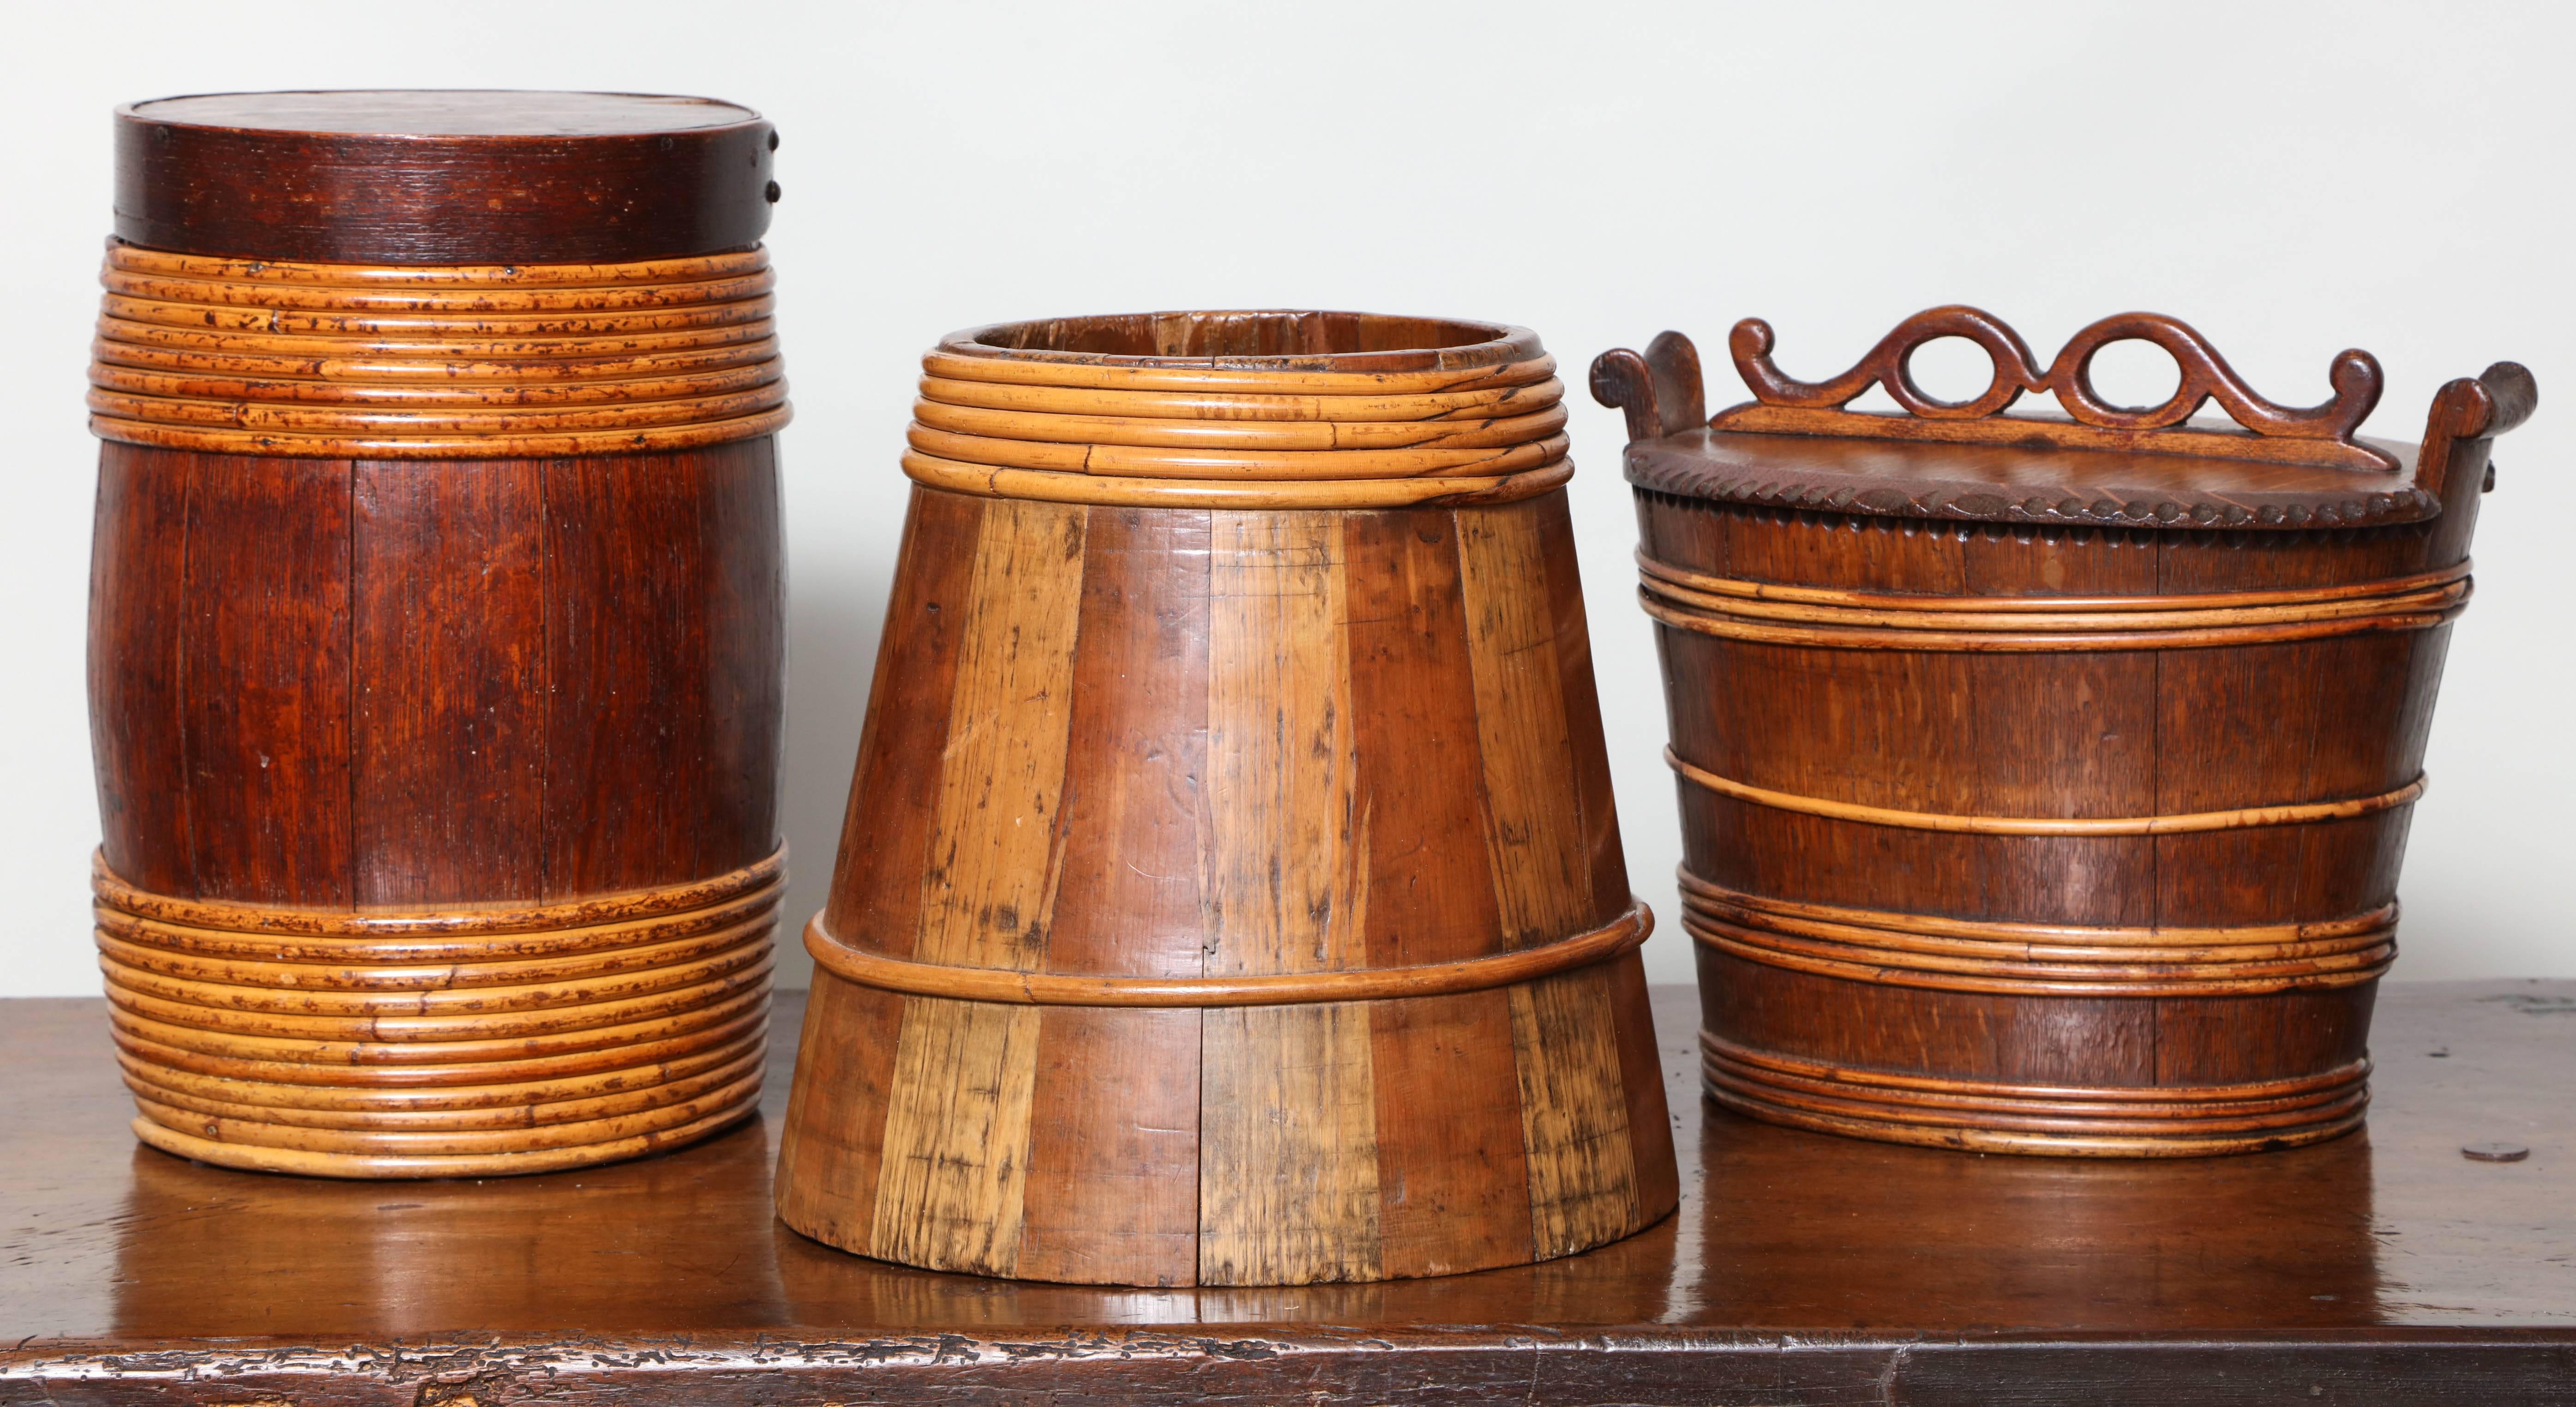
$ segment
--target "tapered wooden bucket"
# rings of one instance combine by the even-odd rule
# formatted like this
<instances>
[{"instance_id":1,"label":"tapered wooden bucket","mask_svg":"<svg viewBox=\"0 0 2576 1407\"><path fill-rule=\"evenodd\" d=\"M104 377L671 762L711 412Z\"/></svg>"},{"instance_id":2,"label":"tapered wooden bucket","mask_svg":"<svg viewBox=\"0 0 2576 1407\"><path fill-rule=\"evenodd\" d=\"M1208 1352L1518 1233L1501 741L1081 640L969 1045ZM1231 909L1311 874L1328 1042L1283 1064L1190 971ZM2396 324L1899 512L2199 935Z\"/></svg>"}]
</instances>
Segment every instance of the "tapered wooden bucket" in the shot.
<instances>
[{"instance_id":1,"label":"tapered wooden bucket","mask_svg":"<svg viewBox=\"0 0 2576 1407\"><path fill-rule=\"evenodd\" d=\"M1553 1258L1629 1234L1673 1209L1678 1187L1637 948L1650 917L1625 884L1566 507L1560 387L1535 336L1510 327L1336 314L1189 313L1005 325L953 336L929 354L905 469L916 480L829 906L806 933L818 965L782 1148L777 1205L789 1226L847 1250L922 1266L1034 1279L1147 1285L1277 1284L1426 1275Z\"/></svg>"},{"instance_id":2,"label":"tapered wooden bucket","mask_svg":"<svg viewBox=\"0 0 2576 1407\"><path fill-rule=\"evenodd\" d=\"M91 620L93 730L104 835L96 866L97 939L138 1137L162 1149L227 1166L354 1177L484 1176L583 1165L689 1142L755 1109L781 860L775 822L783 631L775 431L785 418L764 251L772 130L753 112L706 100L589 94L391 92L226 95L137 104L118 113L118 228L108 250L89 405L101 446Z\"/></svg>"},{"instance_id":3,"label":"tapered wooden bucket","mask_svg":"<svg viewBox=\"0 0 2576 1407\"><path fill-rule=\"evenodd\" d=\"M1764 323L1739 324L1732 351L1757 400L1703 422L1697 355L1677 333L1595 363L1595 393L1627 409L1641 532L1642 599L1662 648L1684 831L1683 905L1700 966L1706 1089L1719 1103L1763 1119L1860 1137L1998 1152L2112 1156L2219 1154L2315 1142L2358 1128L2366 1100L2367 1032L2375 984L2395 956L2396 882L2451 619L2467 602L2469 545L2492 438L2530 413L2532 379L2511 363L2442 388L2419 449L2352 437L2380 391L2378 364L2361 351L2338 355L2328 404L2289 410L2255 397L2189 327L2149 314L2109 318L2080 333L2044 372L2012 330L1974 309L1948 307L1913 318L1843 377L1811 386L1778 372ZM2150 411L2107 406L2088 380L2093 352L2124 338L2157 343L2179 363L2179 390ZM1913 349L1940 336L1976 340L1996 362L1991 389L1968 403L1934 401L1906 371ZM2025 389L2053 392L2071 420L1999 415ZM1875 384L1899 403L1895 415L1842 408ZM2243 430L2187 422L2214 398Z\"/></svg>"}]
</instances>

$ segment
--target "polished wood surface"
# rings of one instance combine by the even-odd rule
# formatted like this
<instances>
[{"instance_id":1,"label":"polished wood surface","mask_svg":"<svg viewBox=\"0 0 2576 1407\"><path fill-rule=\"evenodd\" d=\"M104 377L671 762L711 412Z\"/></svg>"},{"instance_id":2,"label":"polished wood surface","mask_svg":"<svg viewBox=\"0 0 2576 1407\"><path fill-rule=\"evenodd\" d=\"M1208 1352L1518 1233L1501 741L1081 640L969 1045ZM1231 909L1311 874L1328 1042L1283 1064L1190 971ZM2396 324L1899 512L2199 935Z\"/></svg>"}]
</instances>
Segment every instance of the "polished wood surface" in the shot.
<instances>
[{"instance_id":1,"label":"polished wood surface","mask_svg":"<svg viewBox=\"0 0 2576 1407\"><path fill-rule=\"evenodd\" d=\"M2576 1060L2576 983L2388 985L2372 1050L2381 1070L2366 1131L2276 1156L2133 1163L1965 1156L1765 1126L1697 1099L1689 989L1658 989L1659 1051L1686 1171L1680 1215L1603 1249L1536 1266L1425 1280L1283 1289L1095 1289L937 1274L844 1255L776 1222L769 1187L800 995L783 993L763 1119L694 1148L624 1164L524 1179L371 1186L229 1172L132 1146L97 1000L0 1002L0 1125L13 1131L0 1171L0 1403L507 1402L547 1394L645 1402L938 1401L1011 1390L1145 1401L1520 1403L2131 1403L2541 1404L2576 1402ZM2509 1141L2530 1148L2517 1163L2471 1162L2464 1146Z\"/></svg>"},{"instance_id":2,"label":"polished wood surface","mask_svg":"<svg viewBox=\"0 0 2576 1407\"><path fill-rule=\"evenodd\" d=\"M2511 362L2443 387L2419 447L2355 438L2351 432L2378 397L2379 370L2367 353L2346 350L2332 365L2336 398L2311 410L2286 410L2254 396L2197 333L2171 318L2124 314L2088 327L2043 374L2013 331L1977 309L1945 307L1910 318L1849 372L1819 386L1789 380L1770 364L1771 329L1756 318L1737 325L1732 340L1737 368L1760 399L1706 418L1700 358L1689 338L1668 330L1640 353L1618 348L1595 359L1589 381L1597 399L1625 410L1631 440L1625 470L1636 487L1684 497L1781 509L1975 522L2110 527L2298 530L2421 522L2460 509L2447 490L2453 443L2502 435L2531 415L2537 395L2529 371ZM2151 342L2176 357L2182 384L2164 406L2135 411L2104 405L2089 383L2089 357L2107 343L2132 339ZM1906 359L1925 341L1968 336L1995 358L1990 389L1967 403L1935 402L1911 382ZM2053 390L2073 419L2000 414L2025 390ZM1838 408L1874 386L1884 387L1907 414L1855 413ZM2208 398L2218 399L2248 431L2228 431L2188 419Z\"/></svg>"},{"instance_id":3,"label":"polished wood surface","mask_svg":"<svg viewBox=\"0 0 2576 1407\"><path fill-rule=\"evenodd\" d=\"M2217 451L2243 460L2394 471L2394 459L2352 437L2379 399L2383 377L2375 357L2354 348L2337 354L2328 373L2336 394L2320 406L2298 409L2279 406L2254 393L2201 335L2177 318L2133 312L2104 318L2078 332L2043 371L2020 334L1979 308L1952 306L1920 313L1897 327L1853 368L1823 383L1801 382L1780 372L1771 357L1775 334L1760 318L1741 321L1729 337L1733 360L1758 401L1719 413L1711 428L2053 445L2074 448L2127 448L2174 453L2212 453L2185 423L2213 398L2250 434ZM2115 407L2104 401L2090 382L2091 359L2106 344L2134 340L2156 345L2176 361L2180 383L2165 403L2147 408ZM1967 339L1989 354L1993 369L1987 389L1964 402L1947 402L1927 395L1910 375L1911 356L1922 344L1942 338ZM2026 390L2052 393L2074 424L2024 422L2001 416ZM1856 415L1841 408L1872 387L1882 388L1906 415Z\"/></svg>"},{"instance_id":4,"label":"polished wood surface","mask_svg":"<svg viewBox=\"0 0 2576 1407\"><path fill-rule=\"evenodd\" d=\"M785 611L775 430L785 417L766 257L736 207L744 174L767 161L767 127L745 110L695 100L586 95L297 93L178 99L124 112L119 232L108 251L89 402L100 438L89 683L104 840L92 878L117 1054L147 1143L242 1166L361 1177L481 1175L575 1166L699 1137L753 1112L782 861L777 826Z\"/></svg>"},{"instance_id":5,"label":"polished wood surface","mask_svg":"<svg viewBox=\"0 0 2576 1407\"><path fill-rule=\"evenodd\" d=\"M750 248L766 230L779 189L774 179L775 129L753 111L705 99L617 94L378 90L205 95L131 104L116 113L116 235L133 244L184 254L345 263L437 264L651 260Z\"/></svg>"},{"instance_id":6,"label":"polished wood surface","mask_svg":"<svg viewBox=\"0 0 2576 1407\"><path fill-rule=\"evenodd\" d=\"M822 1241L907 1264L1041 1279L1154 1286L1362 1281L1441 1274L1561 1256L1632 1232L1666 1214L1677 1195L1636 950L1650 919L1626 888L1564 492L1553 486L1425 506L1422 476L1489 487L1565 460L1559 416L1516 413L1509 445L1436 452L1371 443L1408 422L1228 418L1228 410L1552 384L1554 364L1522 329L1343 314L1199 313L1013 324L949 338L925 358L924 405L951 383L1156 397L1125 418L1003 411L976 436L912 427L914 492L830 906L807 930L818 986L782 1152L781 1216ZM1137 447L1135 424L1319 431L1324 448L1268 450ZM1134 475L1173 489L1254 487L1280 498L1250 505L1122 498ZM960 493L922 467L926 451L977 456L994 478ZM1388 482L1404 491L1389 506L1358 507L1339 495Z\"/></svg>"},{"instance_id":7,"label":"polished wood surface","mask_svg":"<svg viewBox=\"0 0 2576 1407\"><path fill-rule=\"evenodd\" d=\"M1789 381L1770 362L1767 326L1738 325L1736 363L1760 401L1689 425L1703 403L1696 352L1676 333L1595 363L1594 390L1629 412L1640 527L1641 606L1658 623L1685 845L1681 925L1694 939L1704 1001L1704 1069L1713 1097L1758 1116L1836 1132L1989 1152L2178 1157L2272 1149L2340 1137L2362 1118L2373 988L2396 956L2396 883L2450 625L2471 596L2467 551L2495 437L2531 414L2532 378L2508 362L2441 388L2411 458L2355 461L2349 432L2377 395L2376 364L2355 351L2335 359L2336 400L2294 411L2255 398L2191 330L2170 319L2124 314L2088 328L2041 374L2015 333L1975 309L1941 308L1910 319L1851 371L1821 385ZM2174 353L2183 385L2163 407L2127 412L2101 405L2086 372L2094 351L2132 337ZM1907 357L1939 336L1970 337L1996 359L1988 392L1965 403L1932 402L1908 379ZM2025 389L2052 390L2076 419L2048 424L1999 414ZM2184 427L2183 418L2215 397L2247 431ZM1859 414L1839 408L1875 384L1890 390L1903 414Z\"/></svg>"}]
</instances>

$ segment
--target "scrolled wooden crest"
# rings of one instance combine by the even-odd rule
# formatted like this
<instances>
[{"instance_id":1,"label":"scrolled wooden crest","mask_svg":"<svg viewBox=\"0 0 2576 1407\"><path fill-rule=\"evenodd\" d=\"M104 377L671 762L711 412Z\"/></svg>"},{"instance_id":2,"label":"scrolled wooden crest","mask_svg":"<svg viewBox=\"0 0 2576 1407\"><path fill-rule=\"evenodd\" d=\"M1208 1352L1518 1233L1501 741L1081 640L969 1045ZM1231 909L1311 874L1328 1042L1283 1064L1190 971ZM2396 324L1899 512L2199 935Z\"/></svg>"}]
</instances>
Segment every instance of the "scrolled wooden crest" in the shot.
<instances>
[{"instance_id":1,"label":"scrolled wooden crest","mask_svg":"<svg viewBox=\"0 0 2576 1407\"><path fill-rule=\"evenodd\" d=\"M2190 453L2326 467L2396 471L2393 457L2353 438L2382 395L2383 376L2376 358L2359 348L2338 352L2328 367L2333 397L2313 407L2285 407L2256 394L2200 333L2168 315L2134 312L2103 318L2075 334L2043 371L2026 341L2006 323L1977 308L1953 304L1919 313L1892 330L1853 367L1823 382L1804 382L1782 373L1772 358L1774 331L1758 317L1740 321L1729 336L1731 357L1757 401L1722 412L1709 423L1716 430L1785 431L1960 442L2025 443ZM2120 407L2105 400L2091 381L2092 362L2103 348L2119 341L2146 341L2172 356L2180 379L2170 398L2151 408ZM1987 352L1994 368L1987 388L1967 400L1947 401L1928 394L1913 378L1910 360L1924 344L1949 337L1965 338ZM2029 391L2052 394L2072 423L2010 416L2005 413ZM1907 413L1901 416L1848 411L1848 403L1879 386ZM2187 422L2213 400L2247 433L2192 427Z\"/></svg>"}]
</instances>

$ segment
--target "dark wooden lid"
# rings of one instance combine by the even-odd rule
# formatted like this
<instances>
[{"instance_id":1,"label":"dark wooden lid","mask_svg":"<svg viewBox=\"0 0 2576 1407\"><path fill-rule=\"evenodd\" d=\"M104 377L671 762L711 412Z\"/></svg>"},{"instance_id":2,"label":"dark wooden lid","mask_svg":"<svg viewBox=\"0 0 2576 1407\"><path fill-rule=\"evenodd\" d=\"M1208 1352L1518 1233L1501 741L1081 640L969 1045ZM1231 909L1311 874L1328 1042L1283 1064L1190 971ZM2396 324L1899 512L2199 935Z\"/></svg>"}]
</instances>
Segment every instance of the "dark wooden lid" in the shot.
<instances>
[{"instance_id":1,"label":"dark wooden lid","mask_svg":"<svg viewBox=\"0 0 2576 1407\"><path fill-rule=\"evenodd\" d=\"M2329 365L2334 397L2309 409L2279 406L2254 394L2196 331L2168 317L2130 313L2104 319L2079 333L2044 371L2012 329L1977 309L1946 306L1910 318L1844 374L1816 384L1787 378L1772 362L1769 325L1748 318L1729 339L1736 367L1757 399L1705 419L1697 351L1679 333L1662 334L1643 356L1625 349L1604 354L1591 370L1595 397L1626 410L1631 434L1625 472L1638 488L1689 498L1816 511L1968 521L2160 528L2302 529L2416 523L2444 514L2453 441L2502 433L2530 412L2529 373L2507 363L2444 390L2421 450L2353 434L2380 397L2381 371L2368 352L2344 350ZM2092 355L2120 340L2148 340L2174 356L2180 384L2164 405L2133 409L2105 404L2089 382ZM1934 400L1912 380L1907 363L1919 345L1949 336L1979 343L1995 363L1988 389L1966 402ZM2052 394L2066 413L2040 417L2002 413L2027 392ZM1844 407L1876 386L1899 404L1897 414L1855 412ZM2235 424L2191 419L2213 400Z\"/></svg>"},{"instance_id":2,"label":"dark wooden lid","mask_svg":"<svg viewBox=\"0 0 2576 1407\"><path fill-rule=\"evenodd\" d=\"M118 109L115 234L127 243L179 253L270 260L391 264L616 263L693 256L751 247L760 240L777 194L771 168L775 129L750 109L702 98L559 92L381 90L200 95L137 103Z\"/></svg>"},{"instance_id":3,"label":"dark wooden lid","mask_svg":"<svg viewBox=\"0 0 2576 1407\"><path fill-rule=\"evenodd\" d=\"M1965 444L1713 431L1704 428L1631 444L1626 459L1627 478L1639 488L1686 497L1772 507L1934 519L2099 526L2292 528L2361 526L2419 521L2439 515L2440 501L2413 481L2414 449L2382 441L2366 442L2400 461L2406 471L2350 470L2119 450L2062 449L2045 444Z\"/></svg>"}]
</instances>

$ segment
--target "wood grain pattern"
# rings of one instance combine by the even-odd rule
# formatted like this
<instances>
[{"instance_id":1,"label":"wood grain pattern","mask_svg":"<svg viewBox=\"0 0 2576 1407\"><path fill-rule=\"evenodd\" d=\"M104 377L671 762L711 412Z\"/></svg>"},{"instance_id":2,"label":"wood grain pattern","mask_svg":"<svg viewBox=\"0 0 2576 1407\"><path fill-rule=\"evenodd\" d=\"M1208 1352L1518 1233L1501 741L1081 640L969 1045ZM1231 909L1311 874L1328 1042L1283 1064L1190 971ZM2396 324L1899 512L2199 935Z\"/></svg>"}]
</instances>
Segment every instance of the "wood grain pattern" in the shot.
<instances>
[{"instance_id":1,"label":"wood grain pattern","mask_svg":"<svg viewBox=\"0 0 2576 1407\"><path fill-rule=\"evenodd\" d=\"M1202 970L1200 829L1207 773L1209 524L1205 515L1093 507L1085 523L1080 641L1071 689L1062 873L1043 960L1049 972L1198 976ZM1186 1286L1197 1282L1200 1012L1052 1008L1043 1012L1018 1274L1033 1279Z\"/></svg>"},{"instance_id":2,"label":"wood grain pattern","mask_svg":"<svg viewBox=\"0 0 2576 1407\"><path fill-rule=\"evenodd\" d=\"M740 210L740 173L689 170L690 154L768 137L753 115L724 107L726 136L667 119L696 105L611 96L308 94L185 99L125 111L120 211L171 247L111 243L92 376L102 445L91 632L103 841L95 875L98 947L147 1144L231 1166L356 1178L507 1175L632 1156L717 1131L751 1110L781 873L776 821L784 632L777 466L764 417L784 413L766 256L742 243L686 247L700 216ZM650 212L600 206L665 162ZM399 233L426 202L450 202L435 237ZM346 162L372 150L361 203Z\"/></svg>"},{"instance_id":3,"label":"wood grain pattern","mask_svg":"<svg viewBox=\"0 0 2576 1407\"><path fill-rule=\"evenodd\" d=\"M2367 1025L2377 978L2392 958L2397 875L2450 621L2466 602L2469 488L2456 466L2483 465L2491 432L2530 414L2530 376L2510 363L2444 388L2414 457L2351 436L2377 392L2376 363L2354 351L2335 360L2336 400L2304 411L2262 403L2185 327L2158 318L2110 318L2079 335L2043 378L2010 330L1970 309L1942 309L1909 322L1850 374L1816 386L1786 381L1768 362L1768 328L1740 325L1736 358L1763 404L1719 415L1714 431L1675 424L1669 406L1697 401L1696 358L1677 335L1596 366L1596 389L1631 409L1645 588L1666 666L1685 835L1685 925L1699 945L1710 1094L1762 1118L1863 1137L1992 1151L2130 1157L2277 1149L2334 1137L2359 1125ZM2083 370L2094 349L2127 336L2163 344L2185 368L2175 399L2148 412L2100 406ZM1932 403L1904 378L1911 347L1936 335L1970 336L1997 358L1995 383L1975 402ZM2079 423L2050 429L1992 417L2024 389L2055 390ZM1877 418L1828 409L1883 383L1909 415ZM2217 398L2253 435L2183 428L2204 398Z\"/></svg>"},{"instance_id":4,"label":"wood grain pattern","mask_svg":"<svg viewBox=\"0 0 2576 1407\"><path fill-rule=\"evenodd\" d=\"M1352 516L1344 525L1352 688L1362 813L1370 836L1363 924L1372 968L1486 956L1503 950L1505 936L1483 847L1458 846L1451 837L1483 833L1485 774L1459 560L1459 523L1451 512L1420 511ZM1495 1256L1535 1257L1527 1231L1528 1181L1507 992L1496 990L1374 1008L1372 1038L1383 1269L1390 1277L1447 1273Z\"/></svg>"},{"instance_id":5,"label":"wood grain pattern","mask_svg":"<svg viewBox=\"0 0 2576 1407\"><path fill-rule=\"evenodd\" d=\"M180 618L187 609L185 563L190 459L173 453L106 446L100 460L92 558L88 665L93 755L102 825L102 853L108 866L151 891L192 895L197 892L186 787L167 784L186 773ZM133 563L151 563L153 570L129 570Z\"/></svg>"},{"instance_id":6,"label":"wood grain pattern","mask_svg":"<svg viewBox=\"0 0 2576 1407\"><path fill-rule=\"evenodd\" d=\"M967 589L973 606L958 643L952 741L941 759L914 954L923 961L1022 970L1039 967L1061 870L1060 818L1083 569L1083 509L1004 502L984 515ZM1016 1263L1038 1054L1039 1018L1034 1010L912 997L896 1053L872 1246L889 1257L942 1267L1008 1275Z\"/></svg>"},{"instance_id":7,"label":"wood grain pattern","mask_svg":"<svg viewBox=\"0 0 2576 1407\"><path fill-rule=\"evenodd\" d=\"M1621 979L1652 919L1626 895L1561 484L1570 465L1488 481L1279 481L1282 472L1355 474L1400 446L1545 444L1554 364L1509 328L1488 348L1401 347L1387 339L1490 329L1326 314L1211 313L1065 320L953 338L925 360L923 443L991 458L984 466L905 453L916 491L831 905L806 930L834 1007L790 1104L778 1206L790 1226L831 1244L916 1265L1092 1283L1249 1288L1446 1274L1561 1255L1627 1234L1669 1211L1675 1191L1661 1089L1636 1061L1643 989ZM1108 446L1196 454L1206 446L1313 459L1233 463L1241 482L1124 479L1088 472ZM885 1047L883 1016L849 1004L862 987L902 1009L899 1049Z\"/></svg>"},{"instance_id":8,"label":"wood grain pattern","mask_svg":"<svg viewBox=\"0 0 2576 1407\"><path fill-rule=\"evenodd\" d=\"M1204 963L1210 975L1313 972L1363 967L1366 891L1358 882L1371 840L1358 807L1346 642L1342 521L1330 513L1218 513L1210 517L1208 926L1218 935ZM1266 1283L1377 1278L1375 1123L1367 1018L1358 1007L1219 1010L1203 1015L1199 1258L1202 1283Z\"/></svg>"},{"instance_id":9,"label":"wood grain pattern","mask_svg":"<svg viewBox=\"0 0 2576 1407\"><path fill-rule=\"evenodd\" d=\"M180 625L176 684L189 704L184 762L195 895L281 905L343 909L351 904L350 609L351 480L347 464L277 465L201 459L191 466L182 590L189 605Z\"/></svg>"},{"instance_id":10,"label":"wood grain pattern","mask_svg":"<svg viewBox=\"0 0 2576 1407\"><path fill-rule=\"evenodd\" d=\"M431 469L408 463L364 462L352 466L352 677L357 684L351 741L357 857L351 895L359 906L426 907L458 902L544 899L545 601L535 593L490 591L491 580L527 580L542 575L545 529L543 468L520 460Z\"/></svg>"}]
</instances>

